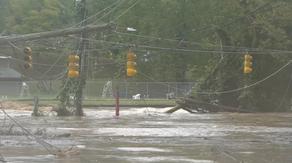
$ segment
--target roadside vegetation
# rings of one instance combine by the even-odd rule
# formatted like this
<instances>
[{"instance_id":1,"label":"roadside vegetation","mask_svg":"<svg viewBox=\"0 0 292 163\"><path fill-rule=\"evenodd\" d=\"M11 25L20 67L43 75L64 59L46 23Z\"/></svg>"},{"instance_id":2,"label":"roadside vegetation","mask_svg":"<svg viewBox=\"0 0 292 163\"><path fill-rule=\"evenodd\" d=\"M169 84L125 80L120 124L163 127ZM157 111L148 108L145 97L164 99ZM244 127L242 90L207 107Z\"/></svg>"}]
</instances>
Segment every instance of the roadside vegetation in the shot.
<instances>
[{"instance_id":1,"label":"roadside vegetation","mask_svg":"<svg viewBox=\"0 0 292 163\"><path fill-rule=\"evenodd\" d=\"M141 105L140 106L148 107L146 106L154 106L158 107L165 106L173 106L176 104L175 101L171 100L167 100L157 99L153 100L149 99L130 100L120 99L119 103L121 106L126 105L133 105L133 107ZM96 99L98 100L83 100L83 104L85 107L87 106L102 107L103 105L106 106L114 107L115 105L115 99L104 99L106 100L100 99ZM56 100L48 100L44 99L39 101L39 105L55 105L59 104L59 102L56 98ZM34 104L33 100L23 100L21 101L17 101L15 102L20 103L34 105ZM72 101L73 103L73 100Z\"/></svg>"},{"instance_id":2,"label":"roadside vegetation","mask_svg":"<svg viewBox=\"0 0 292 163\"><path fill-rule=\"evenodd\" d=\"M103 79L121 81L130 81L181 82L192 81L197 83L187 98L189 98L218 105L228 106L258 112L290 111L291 105L291 66L292 58L290 54L292 42L292 6L289 0L242 0L238 1L224 0L217 1L209 0L192 1L188 0L166 0L160 1L154 0L140 1L130 0L126 1L106 0L87 0L88 19L87 25L111 22L114 26L113 30L91 33L89 40L91 48L86 63L87 72L86 79L95 80ZM0 0L0 30L6 35L17 34L17 35L68 28L72 27L79 22L80 11L71 0L31 0L27 1L19 0ZM66 71L68 54L76 52L77 35L73 37L59 37L31 42L25 42L24 45L30 45L34 52L34 70L23 70L19 62L15 61L10 66L31 79L42 81L49 80L61 80L60 71ZM136 60L138 73L134 78L126 76L126 55L130 47L138 56ZM250 54L253 58L252 72L247 74L243 72L244 54ZM5 46L2 51L22 61L21 48L12 51L10 46ZM127 31L128 27L135 28L135 32ZM74 92L75 88L65 88ZM41 65L50 63L51 67Z\"/></svg>"}]
</instances>

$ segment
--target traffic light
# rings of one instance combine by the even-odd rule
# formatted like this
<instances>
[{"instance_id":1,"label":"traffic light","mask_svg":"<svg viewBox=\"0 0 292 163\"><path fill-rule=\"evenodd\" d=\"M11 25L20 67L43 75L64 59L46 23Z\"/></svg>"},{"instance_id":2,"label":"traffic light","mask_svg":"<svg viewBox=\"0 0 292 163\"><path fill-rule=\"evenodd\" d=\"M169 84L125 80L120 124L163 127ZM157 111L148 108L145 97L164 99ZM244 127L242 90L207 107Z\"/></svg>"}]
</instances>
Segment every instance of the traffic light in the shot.
<instances>
[{"instance_id":1,"label":"traffic light","mask_svg":"<svg viewBox=\"0 0 292 163\"><path fill-rule=\"evenodd\" d=\"M247 53L244 57L244 73L251 73L252 71L252 67L251 69L252 65L252 61L251 63L252 59L252 56L248 54Z\"/></svg>"},{"instance_id":2,"label":"traffic light","mask_svg":"<svg viewBox=\"0 0 292 163\"><path fill-rule=\"evenodd\" d=\"M33 68L32 61L32 52L30 48L31 47L25 47L23 51L24 55L25 55L23 59L25 62L24 66L22 67L25 69L32 69Z\"/></svg>"},{"instance_id":3,"label":"traffic light","mask_svg":"<svg viewBox=\"0 0 292 163\"><path fill-rule=\"evenodd\" d=\"M71 54L69 56L69 65L67 66L69 66L68 70L69 68L68 73L68 78L72 78L79 77L79 71L78 73L79 67L79 57L77 55Z\"/></svg>"},{"instance_id":4,"label":"traffic light","mask_svg":"<svg viewBox=\"0 0 292 163\"><path fill-rule=\"evenodd\" d=\"M134 59L137 57L136 54L135 54L132 52L128 52L127 55L127 76L134 76L138 73L137 72L135 69L136 65L137 66L136 62L134 62Z\"/></svg>"}]
</instances>

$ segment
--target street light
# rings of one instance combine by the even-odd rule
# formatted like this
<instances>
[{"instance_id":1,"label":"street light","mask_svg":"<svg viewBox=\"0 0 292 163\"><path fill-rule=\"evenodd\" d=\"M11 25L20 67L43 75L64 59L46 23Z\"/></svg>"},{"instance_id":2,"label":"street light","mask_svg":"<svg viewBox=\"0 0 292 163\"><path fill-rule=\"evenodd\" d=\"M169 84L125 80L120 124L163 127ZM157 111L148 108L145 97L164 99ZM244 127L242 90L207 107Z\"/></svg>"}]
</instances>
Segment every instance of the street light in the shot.
<instances>
[{"instance_id":1,"label":"street light","mask_svg":"<svg viewBox=\"0 0 292 163\"><path fill-rule=\"evenodd\" d=\"M133 32L137 31L137 30L131 27L129 27L128 26L127 31Z\"/></svg>"}]
</instances>

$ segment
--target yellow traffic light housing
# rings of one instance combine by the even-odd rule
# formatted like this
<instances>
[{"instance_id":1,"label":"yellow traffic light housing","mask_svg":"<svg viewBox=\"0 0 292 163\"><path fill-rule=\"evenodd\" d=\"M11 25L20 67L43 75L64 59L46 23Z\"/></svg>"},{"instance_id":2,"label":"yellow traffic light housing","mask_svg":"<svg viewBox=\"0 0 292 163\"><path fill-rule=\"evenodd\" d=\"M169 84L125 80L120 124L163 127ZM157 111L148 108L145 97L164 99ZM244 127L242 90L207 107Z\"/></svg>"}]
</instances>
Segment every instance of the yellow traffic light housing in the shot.
<instances>
[{"instance_id":1,"label":"yellow traffic light housing","mask_svg":"<svg viewBox=\"0 0 292 163\"><path fill-rule=\"evenodd\" d=\"M137 57L136 54L135 54L132 52L128 52L127 55L127 60L130 61L128 60L133 60Z\"/></svg>"},{"instance_id":2,"label":"yellow traffic light housing","mask_svg":"<svg viewBox=\"0 0 292 163\"><path fill-rule=\"evenodd\" d=\"M127 68L127 76L134 76L138 73L137 72L135 69L136 65L137 66L136 62L134 62L134 59L137 57L136 54L135 54L132 52L128 52L126 57L127 59L127 66L126 64Z\"/></svg>"},{"instance_id":3,"label":"yellow traffic light housing","mask_svg":"<svg viewBox=\"0 0 292 163\"><path fill-rule=\"evenodd\" d=\"M138 73L137 72L135 69L136 65L137 66L136 62L132 61L127 61L127 76L134 76Z\"/></svg>"},{"instance_id":4,"label":"yellow traffic light housing","mask_svg":"<svg viewBox=\"0 0 292 163\"><path fill-rule=\"evenodd\" d=\"M252 71L252 67L251 69L252 65L252 61L251 63L252 59L252 56L247 54L244 56L244 73L251 73Z\"/></svg>"},{"instance_id":5,"label":"yellow traffic light housing","mask_svg":"<svg viewBox=\"0 0 292 163\"><path fill-rule=\"evenodd\" d=\"M68 73L68 78L72 78L79 77L79 71L78 73L79 67L79 57L76 55L70 54L69 56Z\"/></svg>"},{"instance_id":6,"label":"yellow traffic light housing","mask_svg":"<svg viewBox=\"0 0 292 163\"><path fill-rule=\"evenodd\" d=\"M33 68L32 61L33 60L32 56L32 52L30 47L25 47L23 51L24 56L25 55L23 59L25 62L25 64L23 66L24 69L31 69Z\"/></svg>"}]
</instances>

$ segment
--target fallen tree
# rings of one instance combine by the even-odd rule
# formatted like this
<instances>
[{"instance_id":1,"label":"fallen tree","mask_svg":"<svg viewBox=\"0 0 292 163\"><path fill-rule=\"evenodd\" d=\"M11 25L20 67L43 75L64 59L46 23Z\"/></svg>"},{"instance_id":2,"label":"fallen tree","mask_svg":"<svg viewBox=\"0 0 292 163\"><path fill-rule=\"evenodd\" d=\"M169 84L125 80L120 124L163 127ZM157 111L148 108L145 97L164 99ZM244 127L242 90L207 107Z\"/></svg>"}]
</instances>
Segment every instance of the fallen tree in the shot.
<instances>
[{"instance_id":1,"label":"fallen tree","mask_svg":"<svg viewBox=\"0 0 292 163\"><path fill-rule=\"evenodd\" d=\"M177 99L176 101L177 105L167 111L166 112L166 113L171 114L175 112L180 109L182 109L187 111L190 113L201 113L220 112L236 112L245 113L250 112L250 111L239 108L236 108L228 106L224 106L210 103L194 100L195 99L186 98L180 97L182 98L175 98Z\"/></svg>"}]
</instances>

